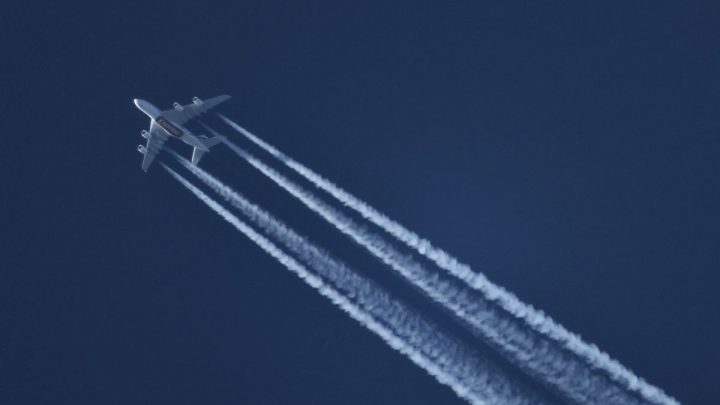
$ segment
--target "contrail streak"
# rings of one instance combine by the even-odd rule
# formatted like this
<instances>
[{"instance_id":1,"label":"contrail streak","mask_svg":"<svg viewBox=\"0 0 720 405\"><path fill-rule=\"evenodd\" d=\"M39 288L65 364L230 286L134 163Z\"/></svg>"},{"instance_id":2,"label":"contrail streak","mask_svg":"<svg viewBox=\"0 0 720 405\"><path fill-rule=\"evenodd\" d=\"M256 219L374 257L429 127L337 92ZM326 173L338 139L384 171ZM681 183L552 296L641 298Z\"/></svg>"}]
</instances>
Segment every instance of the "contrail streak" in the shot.
<instances>
[{"instance_id":1,"label":"contrail streak","mask_svg":"<svg viewBox=\"0 0 720 405\"><path fill-rule=\"evenodd\" d=\"M435 326L422 319L367 280L358 275L263 210L200 169L194 166L178 155L174 154L177 160L264 230L287 246L294 253L313 265L319 276L312 273L266 238L255 231L167 166L163 165L168 172L207 205L277 260L323 294L363 325L380 336L392 347L408 357L440 382L449 386L461 397L472 403L485 403L534 404L541 401L533 395L522 392L514 386L497 370L461 345L444 335L437 333Z\"/></svg>"},{"instance_id":2,"label":"contrail streak","mask_svg":"<svg viewBox=\"0 0 720 405\"><path fill-rule=\"evenodd\" d=\"M436 302L447 308L466 326L474 333L484 339L524 371L537 378L572 401L585 404L621 404L640 403L634 396L621 389L602 376L597 375L583 363L565 351L545 339L539 338L530 330L498 310L489 302L473 295L471 289L444 279L440 274L429 271L412 258L399 252L390 244L318 198L228 140L223 141L237 154L312 210L420 289Z\"/></svg>"},{"instance_id":3,"label":"contrail streak","mask_svg":"<svg viewBox=\"0 0 720 405\"><path fill-rule=\"evenodd\" d=\"M648 383L594 345L585 342L576 334L569 331L541 311L523 302L512 293L493 283L481 273L476 273L466 264L460 262L442 249L436 247L430 242L386 216L363 201L352 195L322 176L291 158L245 129L222 115L217 114L229 125L319 188L327 192L346 206L354 210L367 219L433 262L438 266L482 293L486 299L490 300L546 337L561 344L565 349L580 357L593 369L604 372L609 378L620 384L626 389L639 395L647 401L660 404L679 404L677 400L667 395L660 389Z\"/></svg>"}]
</instances>

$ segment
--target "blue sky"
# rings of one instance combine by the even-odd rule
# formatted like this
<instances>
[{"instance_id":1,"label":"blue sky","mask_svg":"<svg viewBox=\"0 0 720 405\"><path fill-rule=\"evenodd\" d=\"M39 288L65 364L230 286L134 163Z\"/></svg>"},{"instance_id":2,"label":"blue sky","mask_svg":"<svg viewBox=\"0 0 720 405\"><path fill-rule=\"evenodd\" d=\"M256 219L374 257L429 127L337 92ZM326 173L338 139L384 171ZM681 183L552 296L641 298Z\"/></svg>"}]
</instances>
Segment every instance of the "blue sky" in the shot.
<instances>
[{"instance_id":1,"label":"blue sky","mask_svg":"<svg viewBox=\"0 0 720 405\"><path fill-rule=\"evenodd\" d=\"M0 153L3 212L0 294L0 403L460 403L456 396L345 316L207 210L156 167L145 176L134 148L148 121L131 103L138 96L165 107L173 102L225 93L235 96L221 111L452 253L578 333L684 403L711 404L720 398L714 375L720 355L717 282L720 265L718 195L720 52L717 48L719 7L716 3L634 2L578 4L519 2L252 2L81 5L42 3L8 6L0 24L5 58L0 71L6 142ZM227 151L217 150L202 165L342 257L382 279L385 269Z\"/></svg>"}]
</instances>

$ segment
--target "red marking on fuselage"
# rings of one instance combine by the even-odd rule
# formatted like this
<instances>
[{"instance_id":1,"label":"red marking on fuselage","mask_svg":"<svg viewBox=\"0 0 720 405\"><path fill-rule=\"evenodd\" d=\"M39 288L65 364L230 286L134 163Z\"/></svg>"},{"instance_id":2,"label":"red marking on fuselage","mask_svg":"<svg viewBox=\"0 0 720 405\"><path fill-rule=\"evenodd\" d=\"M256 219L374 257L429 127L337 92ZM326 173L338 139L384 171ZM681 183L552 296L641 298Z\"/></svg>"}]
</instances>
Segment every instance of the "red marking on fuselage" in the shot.
<instances>
[{"instance_id":1,"label":"red marking on fuselage","mask_svg":"<svg viewBox=\"0 0 720 405\"><path fill-rule=\"evenodd\" d=\"M162 128L166 130L169 134L178 138L182 137L183 133L181 129L174 125L168 120L162 116L158 116L155 120Z\"/></svg>"}]
</instances>

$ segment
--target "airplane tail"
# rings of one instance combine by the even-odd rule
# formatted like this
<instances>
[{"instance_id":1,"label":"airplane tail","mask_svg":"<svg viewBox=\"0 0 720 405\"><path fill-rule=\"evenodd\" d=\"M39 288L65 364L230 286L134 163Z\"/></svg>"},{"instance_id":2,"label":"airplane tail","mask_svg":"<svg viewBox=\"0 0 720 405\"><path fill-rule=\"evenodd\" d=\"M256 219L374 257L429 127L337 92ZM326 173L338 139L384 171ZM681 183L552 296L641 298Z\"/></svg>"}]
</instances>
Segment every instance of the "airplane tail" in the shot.
<instances>
[{"instance_id":1,"label":"airplane tail","mask_svg":"<svg viewBox=\"0 0 720 405\"><path fill-rule=\"evenodd\" d=\"M193 148L192 158L191 160L194 165L197 165L204 154L212 147L216 145L222 141L221 137L217 136L211 138L201 135L199 138L201 142L205 145L206 149L204 150L197 147Z\"/></svg>"}]
</instances>

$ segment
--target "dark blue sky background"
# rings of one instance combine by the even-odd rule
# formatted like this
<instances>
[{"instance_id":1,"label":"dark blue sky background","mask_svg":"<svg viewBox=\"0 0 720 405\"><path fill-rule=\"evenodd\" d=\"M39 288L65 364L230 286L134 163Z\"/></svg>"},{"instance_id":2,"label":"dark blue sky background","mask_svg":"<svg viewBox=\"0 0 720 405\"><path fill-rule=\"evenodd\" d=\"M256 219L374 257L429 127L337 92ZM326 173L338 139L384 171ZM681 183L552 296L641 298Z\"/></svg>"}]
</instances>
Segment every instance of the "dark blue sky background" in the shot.
<instances>
[{"instance_id":1,"label":"dark blue sky background","mask_svg":"<svg viewBox=\"0 0 720 405\"><path fill-rule=\"evenodd\" d=\"M0 404L390 403L460 403L456 396L335 308L220 220L155 166L146 176L134 149L148 120L130 102L138 96L160 105L226 93L235 96L221 111L434 242L563 323L684 403L718 403L720 224L719 201L720 2L526 2L443 1L343 2L251 1L215 3L177 1L162 4L42 2L6 4L0 17L0 108L5 142L0 150L2 221L0 293ZM203 165L302 231L370 272L385 270L225 150L217 150ZM189 147L174 145L187 156Z\"/></svg>"}]
</instances>

